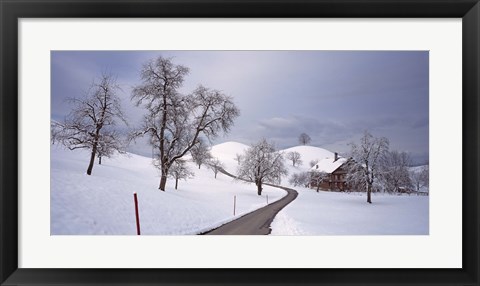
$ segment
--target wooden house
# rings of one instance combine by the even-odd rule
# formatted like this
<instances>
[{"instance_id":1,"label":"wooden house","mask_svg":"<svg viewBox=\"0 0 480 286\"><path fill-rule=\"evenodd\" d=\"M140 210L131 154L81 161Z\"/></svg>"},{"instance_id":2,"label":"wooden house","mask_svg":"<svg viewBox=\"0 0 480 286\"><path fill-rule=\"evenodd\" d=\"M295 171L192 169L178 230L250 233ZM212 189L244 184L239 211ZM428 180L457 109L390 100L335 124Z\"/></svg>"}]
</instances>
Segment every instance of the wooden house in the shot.
<instances>
[{"instance_id":1,"label":"wooden house","mask_svg":"<svg viewBox=\"0 0 480 286\"><path fill-rule=\"evenodd\" d=\"M347 173L346 164L348 161L348 159L338 156L338 153L334 153L334 158L326 158L320 161L311 168L311 173L312 179L310 185L311 188L317 188L318 184L320 184L320 188L324 190L332 190L343 191L349 188L348 187L346 181L346 177ZM317 177L321 175L321 178Z\"/></svg>"}]
</instances>

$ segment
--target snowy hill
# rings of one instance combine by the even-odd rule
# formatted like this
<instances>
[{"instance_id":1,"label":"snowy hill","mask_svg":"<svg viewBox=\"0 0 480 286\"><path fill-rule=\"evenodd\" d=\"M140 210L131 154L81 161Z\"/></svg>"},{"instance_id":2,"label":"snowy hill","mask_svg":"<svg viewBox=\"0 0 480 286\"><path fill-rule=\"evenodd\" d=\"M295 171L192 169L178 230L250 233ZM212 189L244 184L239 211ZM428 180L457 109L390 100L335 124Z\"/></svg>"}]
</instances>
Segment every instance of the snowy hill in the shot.
<instances>
[{"instance_id":1,"label":"snowy hill","mask_svg":"<svg viewBox=\"0 0 480 286\"><path fill-rule=\"evenodd\" d=\"M241 143L230 141L213 146L210 151L213 157L218 158L225 165L225 169L231 173L235 174L238 164L238 162L234 160L237 154L243 154L249 147L249 146Z\"/></svg>"},{"instance_id":2,"label":"snowy hill","mask_svg":"<svg viewBox=\"0 0 480 286\"><path fill-rule=\"evenodd\" d=\"M310 170L309 162L313 160L321 160L327 158L334 158L334 153L320 147L306 146L297 146L280 150L285 155L289 152L297 152L300 154L303 164L299 166L293 166L291 161L288 160L284 161L289 172L287 176L281 182L286 185L289 177L294 173L302 172ZM225 169L234 175L238 166L238 162L234 160L237 154L243 155L249 146L241 143L230 141L213 146L210 151L213 156L220 159L225 166Z\"/></svg>"},{"instance_id":3,"label":"snowy hill","mask_svg":"<svg viewBox=\"0 0 480 286\"><path fill-rule=\"evenodd\" d=\"M428 168L429 165L422 165L418 166L410 167L408 169L413 172L418 173L422 172L424 169L424 168Z\"/></svg>"},{"instance_id":4,"label":"snowy hill","mask_svg":"<svg viewBox=\"0 0 480 286\"><path fill-rule=\"evenodd\" d=\"M121 234L136 235L133 196L134 191L138 194L141 230L143 234L196 234L213 228L232 220L242 214L258 209L266 204L265 195L269 196L269 203L276 201L286 194L283 190L265 186L263 196L256 195L256 187L252 184L235 181L231 178L220 174L215 180L213 172L203 166L200 170L192 163L188 163L191 170L195 173L195 177L186 181L180 181L178 190L174 190L174 179L168 179L166 192L158 191L159 177L158 170L153 166L150 158L132 154L117 156L111 159L104 158L101 166L95 163L91 177L85 174L88 163L89 153L83 150L68 151L54 144L51 148L51 234ZM236 217L233 216L233 198L235 194L237 203ZM228 147L223 149L224 153L218 151L217 156L227 156Z\"/></svg>"},{"instance_id":5,"label":"snowy hill","mask_svg":"<svg viewBox=\"0 0 480 286\"><path fill-rule=\"evenodd\" d=\"M300 153L303 164L302 166L306 168L306 169L310 169L309 164L310 161L315 160L321 160L327 158L332 158L334 157L334 153L327 150L319 147L309 146L296 146L294 147L293 147L282 150L285 154L289 152L296 152Z\"/></svg>"},{"instance_id":6,"label":"snowy hill","mask_svg":"<svg viewBox=\"0 0 480 286\"><path fill-rule=\"evenodd\" d=\"M282 178L282 185L289 185L288 180L293 174L297 173L310 171L311 167L310 168L309 162L313 160L320 161L326 158L334 158L334 153L327 150L319 147L309 146L297 146L281 150L284 154L286 158L286 153L293 152L297 152L300 154L300 158L303 163L299 166L293 166L292 161L286 159L285 163L288 170L288 175Z\"/></svg>"}]
</instances>

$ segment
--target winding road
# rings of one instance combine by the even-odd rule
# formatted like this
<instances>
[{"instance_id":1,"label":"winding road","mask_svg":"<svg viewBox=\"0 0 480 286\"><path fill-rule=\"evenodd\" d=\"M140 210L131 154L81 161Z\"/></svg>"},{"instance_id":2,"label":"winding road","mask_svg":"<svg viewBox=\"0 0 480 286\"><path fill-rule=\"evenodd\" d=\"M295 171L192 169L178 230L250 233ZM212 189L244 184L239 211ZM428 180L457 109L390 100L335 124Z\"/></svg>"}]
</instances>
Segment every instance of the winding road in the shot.
<instances>
[{"instance_id":1,"label":"winding road","mask_svg":"<svg viewBox=\"0 0 480 286\"><path fill-rule=\"evenodd\" d=\"M274 185L266 184L270 186L280 188L287 191L287 195L281 199L257 210L247 214L229 223L223 225L217 228L204 233L206 235L267 235L271 233L271 229L270 226L277 213L296 198L298 194L294 189ZM234 176L223 170L222 173L229 176L234 177Z\"/></svg>"}]
</instances>

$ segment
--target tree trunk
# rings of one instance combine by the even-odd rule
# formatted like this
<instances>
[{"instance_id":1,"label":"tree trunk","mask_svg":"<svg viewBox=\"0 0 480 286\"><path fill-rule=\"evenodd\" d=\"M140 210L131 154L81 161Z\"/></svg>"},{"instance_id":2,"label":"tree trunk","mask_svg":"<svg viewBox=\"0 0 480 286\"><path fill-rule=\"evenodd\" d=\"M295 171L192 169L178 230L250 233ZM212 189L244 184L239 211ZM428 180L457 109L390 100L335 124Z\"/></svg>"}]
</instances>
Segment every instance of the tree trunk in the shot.
<instances>
[{"instance_id":1,"label":"tree trunk","mask_svg":"<svg viewBox=\"0 0 480 286\"><path fill-rule=\"evenodd\" d=\"M159 188L161 191L165 191L166 184L167 180L167 175L162 172Z\"/></svg>"},{"instance_id":2,"label":"tree trunk","mask_svg":"<svg viewBox=\"0 0 480 286\"><path fill-rule=\"evenodd\" d=\"M87 175L91 175L94 163L94 160L96 156L97 146L97 144L94 144L92 150L89 164L87 170Z\"/></svg>"},{"instance_id":3,"label":"tree trunk","mask_svg":"<svg viewBox=\"0 0 480 286\"><path fill-rule=\"evenodd\" d=\"M178 184L178 178L176 178L175 186L175 190L177 190Z\"/></svg>"},{"instance_id":4,"label":"tree trunk","mask_svg":"<svg viewBox=\"0 0 480 286\"><path fill-rule=\"evenodd\" d=\"M372 185L368 184L367 191L367 201L368 203L372 203L371 200L371 186Z\"/></svg>"},{"instance_id":5,"label":"tree trunk","mask_svg":"<svg viewBox=\"0 0 480 286\"><path fill-rule=\"evenodd\" d=\"M263 182L259 181L257 183L257 193L260 197L262 193L262 183Z\"/></svg>"},{"instance_id":6,"label":"tree trunk","mask_svg":"<svg viewBox=\"0 0 480 286\"><path fill-rule=\"evenodd\" d=\"M215 173L215 178L216 180L217 176L218 171L213 172Z\"/></svg>"},{"instance_id":7,"label":"tree trunk","mask_svg":"<svg viewBox=\"0 0 480 286\"><path fill-rule=\"evenodd\" d=\"M317 185L316 192L318 193L319 192L320 184L319 182Z\"/></svg>"},{"instance_id":8,"label":"tree trunk","mask_svg":"<svg viewBox=\"0 0 480 286\"><path fill-rule=\"evenodd\" d=\"M200 169L201 165L200 163L198 166L198 169Z\"/></svg>"},{"instance_id":9,"label":"tree trunk","mask_svg":"<svg viewBox=\"0 0 480 286\"><path fill-rule=\"evenodd\" d=\"M102 156L98 156L98 159L99 161L98 162L100 166L102 161Z\"/></svg>"}]
</instances>

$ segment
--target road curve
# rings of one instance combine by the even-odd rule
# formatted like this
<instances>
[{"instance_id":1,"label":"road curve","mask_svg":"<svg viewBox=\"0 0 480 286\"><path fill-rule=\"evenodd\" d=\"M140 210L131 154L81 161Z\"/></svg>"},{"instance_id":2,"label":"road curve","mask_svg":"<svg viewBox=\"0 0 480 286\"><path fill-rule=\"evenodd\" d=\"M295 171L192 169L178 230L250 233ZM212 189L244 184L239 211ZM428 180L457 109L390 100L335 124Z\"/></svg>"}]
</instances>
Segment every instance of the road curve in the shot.
<instances>
[{"instance_id":1,"label":"road curve","mask_svg":"<svg viewBox=\"0 0 480 286\"><path fill-rule=\"evenodd\" d=\"M294 189L279 186L269 185L271 186L283 189L289 194L277 201L241 217L233 221L210 231L202 233L208 235L267 235L271 233L271 229L270 226L277 213L296 198L298 194Z\"/></svg>"}]
</instances>

